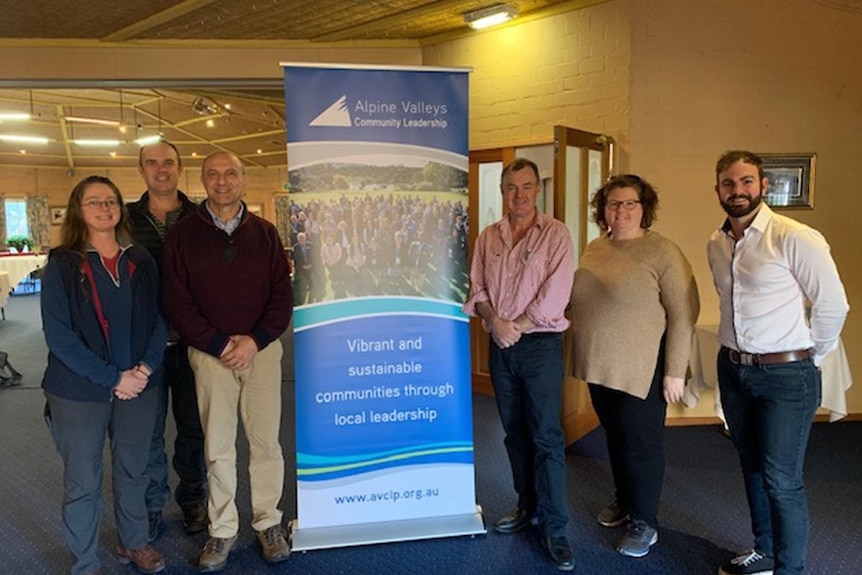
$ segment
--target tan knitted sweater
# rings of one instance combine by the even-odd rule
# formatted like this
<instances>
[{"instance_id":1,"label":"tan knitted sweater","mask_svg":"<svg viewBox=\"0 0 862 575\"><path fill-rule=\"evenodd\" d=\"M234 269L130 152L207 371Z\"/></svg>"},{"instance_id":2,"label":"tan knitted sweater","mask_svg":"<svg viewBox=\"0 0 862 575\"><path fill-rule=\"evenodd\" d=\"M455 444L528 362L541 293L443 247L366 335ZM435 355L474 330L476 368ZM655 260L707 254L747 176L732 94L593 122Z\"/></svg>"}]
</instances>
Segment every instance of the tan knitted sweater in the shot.
<instances>
[{"instance_id":1,"label":"tan knitted sweater","mask_svg":"<svg viewBox=\"0 0 862 575\"><path fill-rule=\"evenodd\" d=\"M643 238L615 241L603 236L588 244L575 273L572 297L573 324L574 328L572 374L576 378L643 398L647 396L655 368L662 336L666 333L664 376L685 377L691 346L694 324L699 312L699 301L696 284L689 263L676 245L656 232L647 230Z\"/></svg>"}]
</instances>

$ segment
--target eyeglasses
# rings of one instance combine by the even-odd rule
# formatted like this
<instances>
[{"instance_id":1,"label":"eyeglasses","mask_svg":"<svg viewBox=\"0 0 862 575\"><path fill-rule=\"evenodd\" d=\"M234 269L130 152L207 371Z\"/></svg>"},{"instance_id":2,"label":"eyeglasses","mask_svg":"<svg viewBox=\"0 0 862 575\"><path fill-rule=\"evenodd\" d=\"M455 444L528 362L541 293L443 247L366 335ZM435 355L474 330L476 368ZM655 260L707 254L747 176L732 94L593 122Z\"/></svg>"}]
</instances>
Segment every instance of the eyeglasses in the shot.
<instances>
[{"instance_id":1,"label":"eyeglasses","mask_svg":"<svg viewBox=\"0 0 862 575\"><path fill-rule=\"evenodd\" d=\"M106 208L110 210L113 210L119 207L119 203L116 199L110 198L112 199L102 200L92 199L82 203L82 206L86 207L92 210L97 210L102 208Z\"/></svg>"},{"instance_id":2,"label":"eyeglasses","mask_svg":"<svg viewBox=\"0 0 862 575\"><path fill-rule=\"evenodd\" d=\"M624 201L609 201L605 204L607 208L613 211L617 211L621 208L623 208L627 211L633 211L637 205L642 203L638 200L626 200Z\"/></svg>"}]
</instances>

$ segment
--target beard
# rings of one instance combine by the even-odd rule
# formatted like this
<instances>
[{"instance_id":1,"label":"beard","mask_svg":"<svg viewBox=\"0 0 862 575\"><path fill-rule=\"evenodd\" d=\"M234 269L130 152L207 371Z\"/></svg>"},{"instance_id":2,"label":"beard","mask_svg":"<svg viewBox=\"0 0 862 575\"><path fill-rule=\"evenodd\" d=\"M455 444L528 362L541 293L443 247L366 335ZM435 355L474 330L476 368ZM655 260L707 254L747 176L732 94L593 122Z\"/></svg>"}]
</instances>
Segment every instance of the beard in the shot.
<instances>
[{"instance_id":1,"label":"beard","mask_svg":"<svg viewBox=\"0 0 862 575\"><path fill-rule=\"evenodd\" d=\"M763 196L762 191L756 198L748 194L737 194L727 198L727 200L720 202L722 207L729 217L738 218L747 216L756 210L762 202ZM732 202L740 198L744 198L748 200L748 204L742 205L736 205Z\"/></svg>"}]
</instances>

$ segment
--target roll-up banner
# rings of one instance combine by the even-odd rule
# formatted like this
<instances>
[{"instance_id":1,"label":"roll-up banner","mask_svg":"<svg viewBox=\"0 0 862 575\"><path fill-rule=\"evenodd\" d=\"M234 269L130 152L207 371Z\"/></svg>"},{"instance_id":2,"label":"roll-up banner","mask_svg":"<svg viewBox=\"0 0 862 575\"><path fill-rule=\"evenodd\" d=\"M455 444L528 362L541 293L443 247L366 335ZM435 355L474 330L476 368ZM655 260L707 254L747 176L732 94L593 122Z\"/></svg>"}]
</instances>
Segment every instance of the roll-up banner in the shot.
<instances>
[{"instance_id":1,"label":"roll-up banner","mask_svg":"<svg viewBox=\"0 0 862 575\"><path fill-rule=\"evenodd\" d=\"M297 519L292 522L292 546L298 550L486 533L475 495L468 318L459 311L468 291L467 243L468 203L468 70L293 64L284 62L289 188L290 242L294 261L296 404Z\"/></svg>"}]
</instances>

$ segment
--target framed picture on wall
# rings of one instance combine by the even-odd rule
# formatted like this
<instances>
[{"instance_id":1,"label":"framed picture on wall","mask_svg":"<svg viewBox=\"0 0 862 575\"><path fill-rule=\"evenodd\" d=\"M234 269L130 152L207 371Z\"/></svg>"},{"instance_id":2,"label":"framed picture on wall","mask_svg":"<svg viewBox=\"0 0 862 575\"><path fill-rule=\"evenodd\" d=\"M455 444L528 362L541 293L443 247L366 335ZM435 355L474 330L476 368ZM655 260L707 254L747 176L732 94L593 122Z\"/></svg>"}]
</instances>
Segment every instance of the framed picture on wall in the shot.
<instances>
[{"instance_id":1,"label":"framed picture on wall","mask_svg":"<svg viewBox=\"0 0 862 575\"><path fill-rule=\"evenodd\" d=\"M65 219L66 215L66 207L56 206L58 207L50 207L50 223L53 225L61 225Z\"/></svg>"},{"instance_id":2,"label":"framed picture on wall","mask_svg":"<svg viewBox=\"0 0 862 575\"><path fill-rule=\"evenodd\" d=\"M256 203L248 203L247 206L250 213L262 218L263 216L263 205Z\"/></svg>"},{"instance_id":3,"label":"framed picture on wall","mask_svg":"<svg viewBox=\"0 0 862 575\"><path fill-rule=\"evenodd\" d=\"M769 181L769 185L764 198L767 205L774 208L814 208L814 187L816 154L775 154L765 153L758 155L762 158L764 172Z\"/></svg>"}]
</instances>

